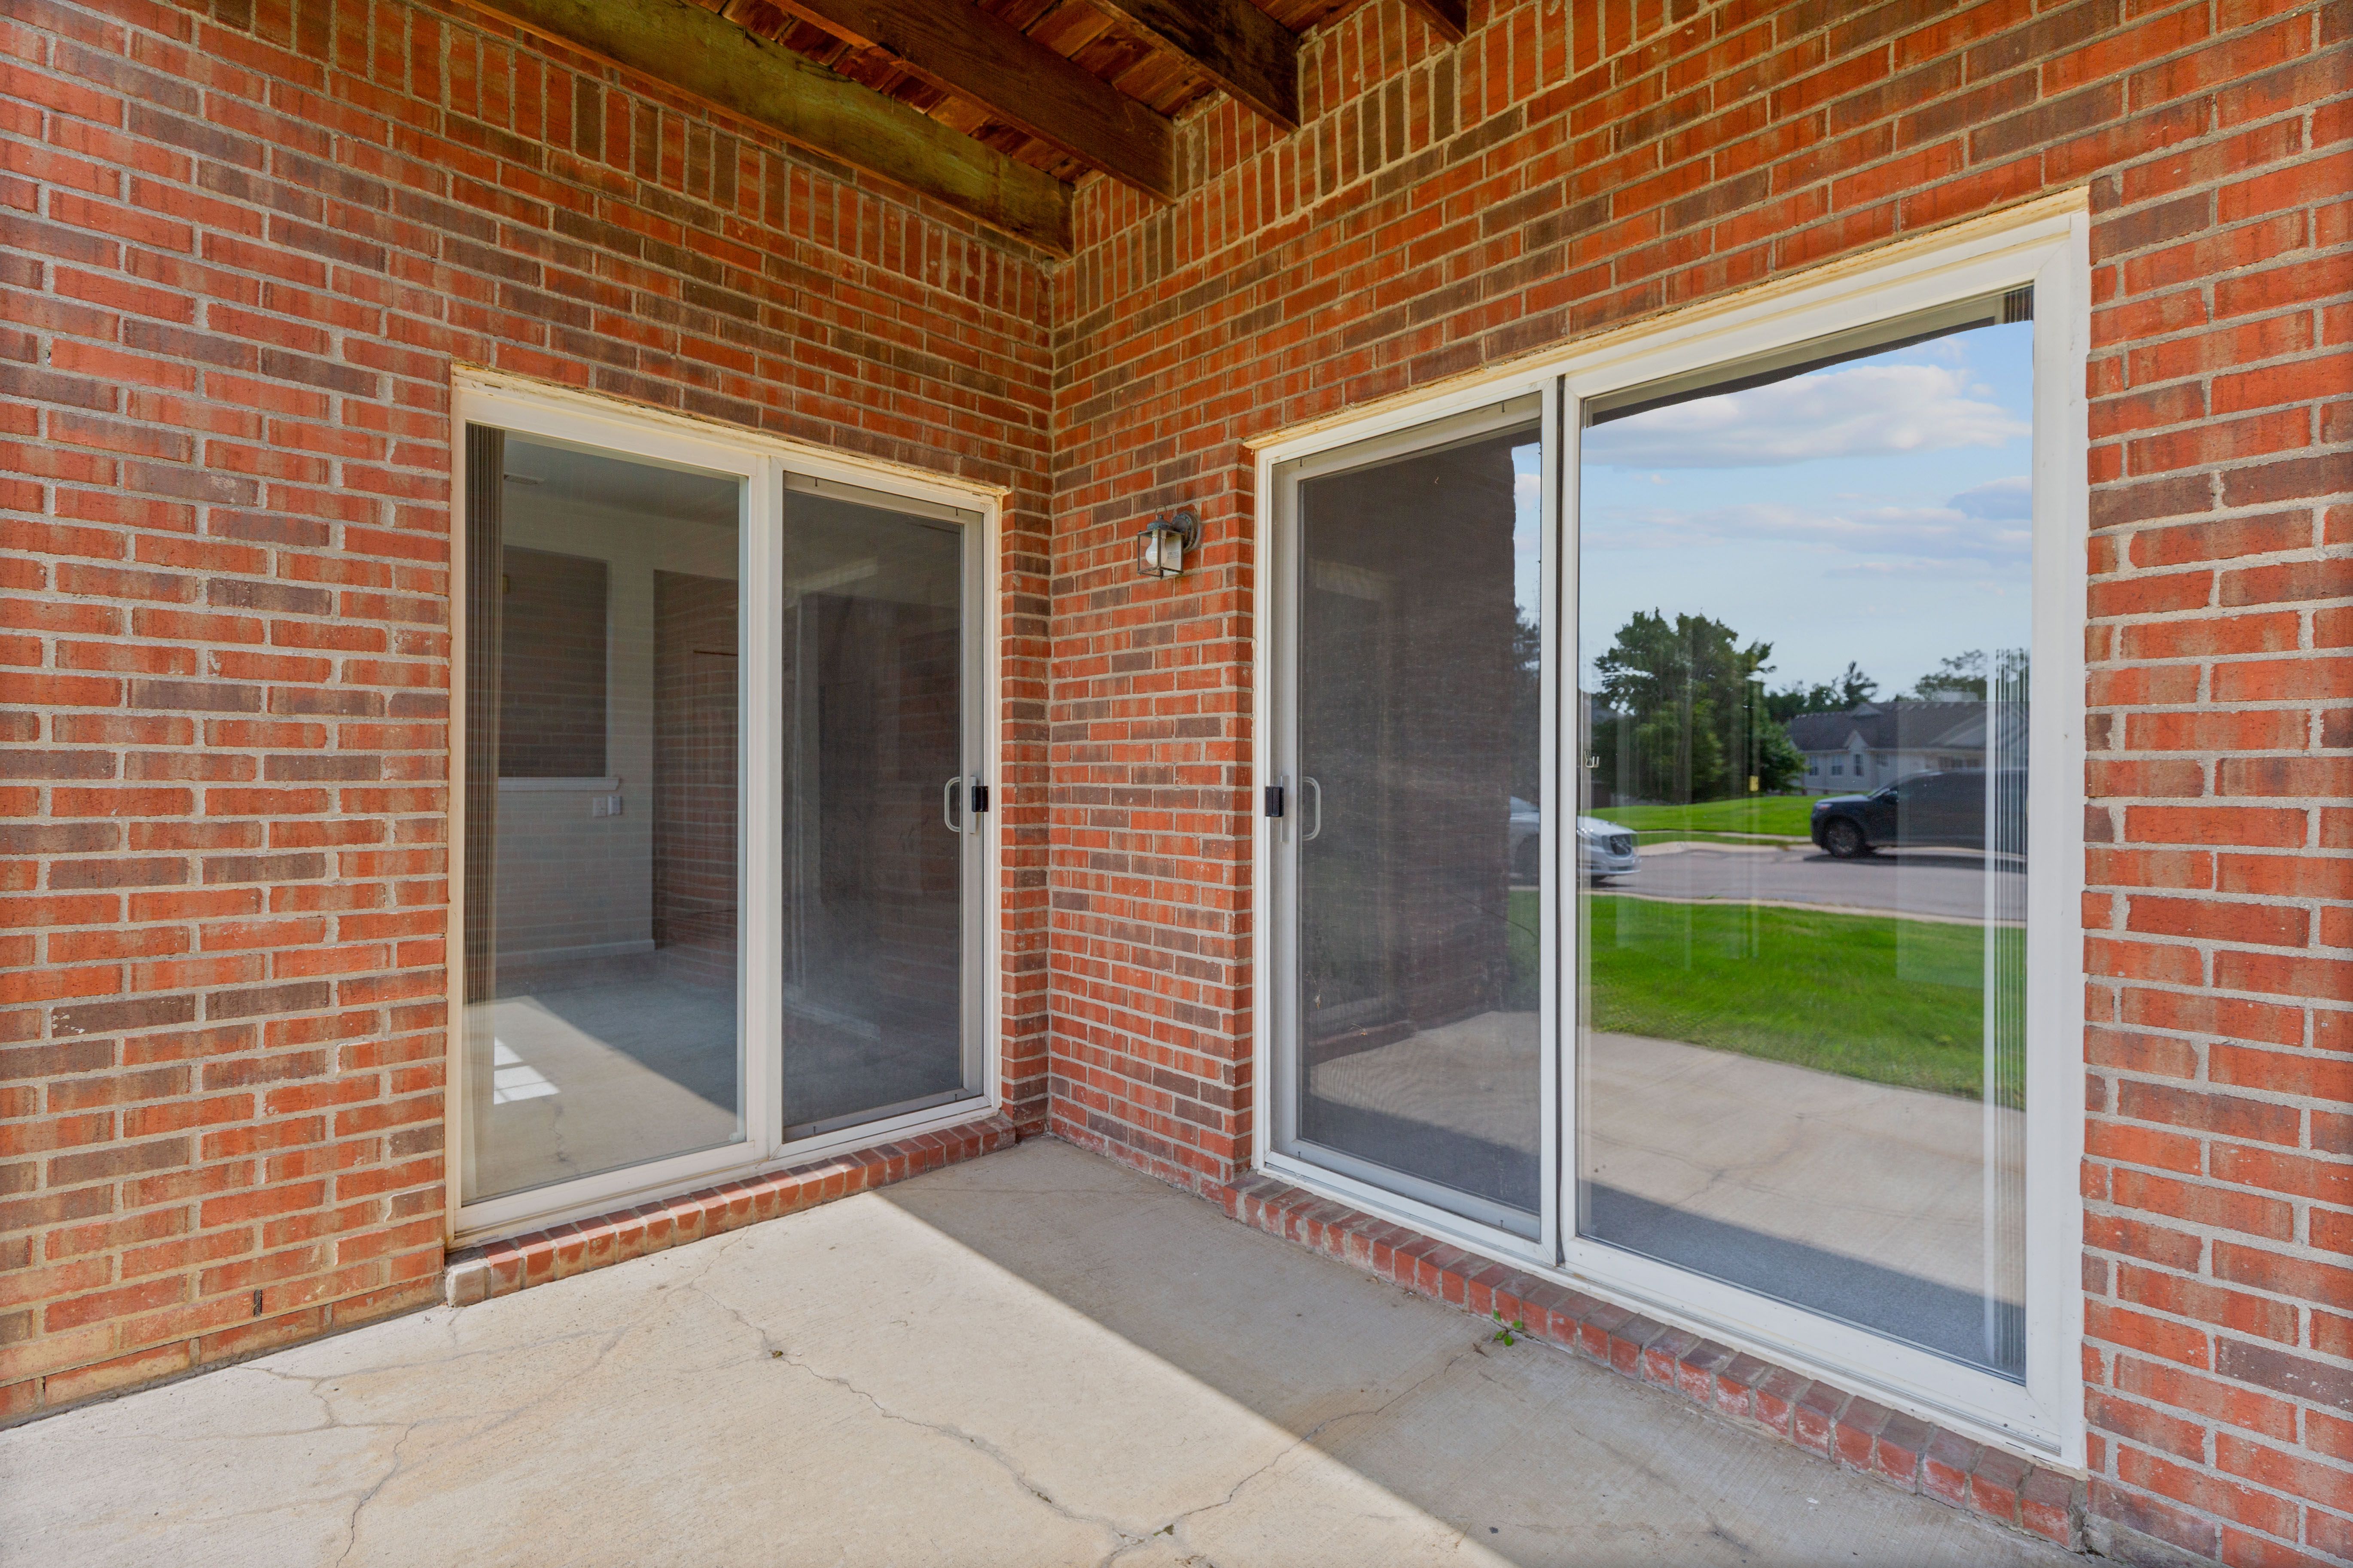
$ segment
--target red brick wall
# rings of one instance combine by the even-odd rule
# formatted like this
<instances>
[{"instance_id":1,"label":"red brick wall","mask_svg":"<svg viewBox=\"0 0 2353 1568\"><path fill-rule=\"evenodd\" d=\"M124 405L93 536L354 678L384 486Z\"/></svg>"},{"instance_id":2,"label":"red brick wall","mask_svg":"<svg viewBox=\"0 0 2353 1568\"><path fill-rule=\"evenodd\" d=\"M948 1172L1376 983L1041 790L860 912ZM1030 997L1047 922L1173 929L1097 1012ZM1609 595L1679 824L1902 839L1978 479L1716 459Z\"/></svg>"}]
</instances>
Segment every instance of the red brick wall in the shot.
<instances>
[{"instance_id":1,"label":"red brick wall","mask_svg":"<svg viewBox=\"0 0 2353 1568\"><path fill-rule=\"evenodd\" d=\"M2348 8L2281 0L1907 3L1474 0L1470 40L1447 50L1397 0L1373 0L1305 45L1303 132L1287 139L1223 101L1185 127L1186 198L1165 211L1100 182L1082 192L1079 258L1056 274L1052 913L1054 1127L1182 1183L1222 1183L1248 1159L1251 438L2045 192L2088 186L2094 253L2089 966L2088 1391L2094 1529L2121 1548L2146 1535L2236 1562L2353 1561L2353 655L2352 353ZM1129 576L1126 538L1153 510L1198 504L1207 525L1197 569L1168 584Z\"/></svg>"},{"instance_id":2,"label":"red brick wall","mask_svg":"<svg viewBox=\"0 0 2353 1568\"><path fill-rule=\"evenodd\" d=\"M1019 247L733 121L432 0L11 1L0 24L0 458L5 686L5 933L0 947L0 1417L421 1302L441 1264L449 383L453 362L482 363L1015 489L1007 538L1009 869L1008 1111L1042 1117L1041 690L1049 374L1044 269Z\"/></svg>"},{"instance_id":3,"label":"red brick wall","mask_svg":"<svg viewBox=\"0 0 2353 1568\"><path fill-rule=\"evenodd\" d=\"M1396 0L1376 0L1307 41L1306 130L1286 140L1222 102L1186 123L1187 198L1162 212L1101 181L1082 190L1080 258L1053 272L951 216L435 0L213 0L213 6L13 0L0 36L0 499L5 507L8 930L0 939L0 1415L406 1305L438 1259L448 365L476 361L1014 487L1006 579L1008 1092L1018 1119L1043 1116L1050 979L1055 1126L1181 1181L1223 1181L1248 1155L1250 438L2054 188L2089 187L2094 247L2089 1129L2092 1502L2102 1521L2235 1561L2353 1560L2353 1219L2348 1217L2353 700L2348 485L2347 9L2313 3L1474 3L1472 40L1442 50ZM1208 520L1197 569L1167 584L1128 576L1129 534L1180 500Z\"/></svg>"}]
</instances>

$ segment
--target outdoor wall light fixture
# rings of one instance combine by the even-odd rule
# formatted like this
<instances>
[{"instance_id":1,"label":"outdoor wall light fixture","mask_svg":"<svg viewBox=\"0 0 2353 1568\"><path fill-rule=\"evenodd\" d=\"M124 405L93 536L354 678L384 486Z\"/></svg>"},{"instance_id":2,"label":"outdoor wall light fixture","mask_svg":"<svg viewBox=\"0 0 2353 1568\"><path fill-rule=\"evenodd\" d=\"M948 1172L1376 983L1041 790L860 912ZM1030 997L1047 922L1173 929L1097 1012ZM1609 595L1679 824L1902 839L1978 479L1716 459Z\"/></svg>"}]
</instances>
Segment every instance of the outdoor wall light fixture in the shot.
<instances>
[{"instance_id":1,"label":"outdoor wall light fixture","mask_svg":"<svg viewBox=\"0 0 2353 1568\"><path fill-rule=\"evenodd\" d=\"M1171 578L1182 574L1185 552L1198 544L1200 527L1198 512L1190 507L1158 515L1137 534L1139 552L1137 575L1153 578Z\"/></svg>"}]
</instances>

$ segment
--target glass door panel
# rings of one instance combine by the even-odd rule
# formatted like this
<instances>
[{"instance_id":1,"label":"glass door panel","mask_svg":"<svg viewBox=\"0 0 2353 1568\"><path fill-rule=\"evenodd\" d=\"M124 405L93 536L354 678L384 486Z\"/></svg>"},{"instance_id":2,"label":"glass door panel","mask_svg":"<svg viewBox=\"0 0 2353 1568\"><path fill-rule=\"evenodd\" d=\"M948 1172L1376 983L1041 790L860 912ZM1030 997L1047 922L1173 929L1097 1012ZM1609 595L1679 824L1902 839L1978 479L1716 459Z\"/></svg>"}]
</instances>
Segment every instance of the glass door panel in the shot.
<instances>
[{"instance_id":1,"label":"glass door panel","mask_svg":"<svg viewBox=\"0 0 2353 1568\"><path fill-rule=\"evenodd\" d=\"M1586 857L1579 901L1577 1234L1807 1309L2012 1379L2023 1376L2025 822L2030 615L2031 305L2012 294L1749 364L1588 403L1577 478L1581 809L1625 853Z\"/></svg>"},{"instance_id":2,"label":"glass door panel","mask_svg":"<svg viewBox=\"0 0 2353 1568\"><path fill-rule=\"evenodd\" d=\"M980 793L972 756L966 599L968 535L976 531L963 514L921 515L892 500L793 478L785 495L783 549L783 851L786 862L782 1005L784 1120L787 1140L946 1103L977 1092L976 1047L967 1005L968 906L977 888Z\"/></svg>"},{"instance_id":3,"label":"glass door panel","mask_svg":"<svg viewBox=\"0 0 2353 1568\"><path fill-rule=\"evenodd\" d=\"M1295 724L1285 843L1296 903L1287 1151L1451 1211L1534 1237L1541 1210L1540 913L1544 858L1541 844L1541 447L1535 399L1523 410L1481 418L1477 433L1381 453L1295 480Z\"/></svg>"},{"instance_id":4,"label":"glass door panel","mask_svg":"<svg viewBox=\"0 0 2353 1568\"><path fill-rule=\"evenodd\" d=\"M469 427L466 952L463 1028L470 1090L463 1200L470 1204L735 1142L744 1137L744 1067L737 962L741 479L680 469L473 425Z\"/></svg>"}]
</instances>

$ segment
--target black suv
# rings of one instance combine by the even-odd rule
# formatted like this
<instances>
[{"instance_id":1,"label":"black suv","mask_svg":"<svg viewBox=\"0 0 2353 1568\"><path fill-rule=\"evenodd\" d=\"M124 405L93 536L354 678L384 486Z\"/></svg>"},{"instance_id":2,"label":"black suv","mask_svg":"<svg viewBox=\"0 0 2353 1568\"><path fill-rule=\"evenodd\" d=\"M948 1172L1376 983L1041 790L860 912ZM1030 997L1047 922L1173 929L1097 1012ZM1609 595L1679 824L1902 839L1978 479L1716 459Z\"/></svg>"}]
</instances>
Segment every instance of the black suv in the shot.
<instances>
[{"instance_id":1,"label":"black suv","mask_svg":"<svg viewBox=\"0 0 2353 1568\"><path fill-rule=\"evenodd\" d=\"M1810 825L1812 842L1836 858L1852 858L1883 847L1987 847L1986 807L1989 788L2000 790L2000 816L2018 821L2016 849L2022 849L2025 769L2000 769L1991 782L1982 770L1916 773L1867 795L1833 795L1814 803Z\"/></svg>"}]
</instances>

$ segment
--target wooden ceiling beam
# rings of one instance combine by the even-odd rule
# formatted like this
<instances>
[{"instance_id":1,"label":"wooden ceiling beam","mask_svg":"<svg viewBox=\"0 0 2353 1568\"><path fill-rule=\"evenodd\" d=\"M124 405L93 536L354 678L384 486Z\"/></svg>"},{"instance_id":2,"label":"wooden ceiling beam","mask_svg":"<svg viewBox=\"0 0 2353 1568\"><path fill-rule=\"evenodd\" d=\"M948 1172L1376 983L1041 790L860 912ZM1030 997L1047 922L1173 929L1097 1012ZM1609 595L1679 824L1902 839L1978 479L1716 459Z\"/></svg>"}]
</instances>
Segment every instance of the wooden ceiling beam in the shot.
<instances>
[{"instance_id":1,"label":"wooden ceiling beam","mask_svg":"<svg viewBox=\"0 0 2353 1568\"><path fill-rule=\"evenodd\" d=\"M1288 133L1299 130L1297 37L1249 0L1092 0L1094 5L1124 19L1152 40L1179 55L1244 106Z\"/></svg>"},{"instance_id":2,"label":"wooden ceiling beam","mask_svg":"<svg viewBox=\"0 0 2353 1568\"><path fill-rule=\"evenodd\" d=\"M480 10L563 43L579 47L762 125L825 156L869 171L969 215L990 227L1058 255L1071 255L1071 193L1066 184L751 32L709 9L680 0L469 0Z\"/></svg>"},{"instance_id":3,"label":"wooden ceiling beam","mask_svg":"<svg viewBox=\"0 0 2353 1568\"><path fill-rule=\"evenodd\" d=\"M963 0L769 0L779 7L860 47L877 48L895 58L907 70L938 89L985 106L992 115L1158 201L1175 200L1175 133L1169 120L1001 19Z\"/></svg>"}]
</instances>

